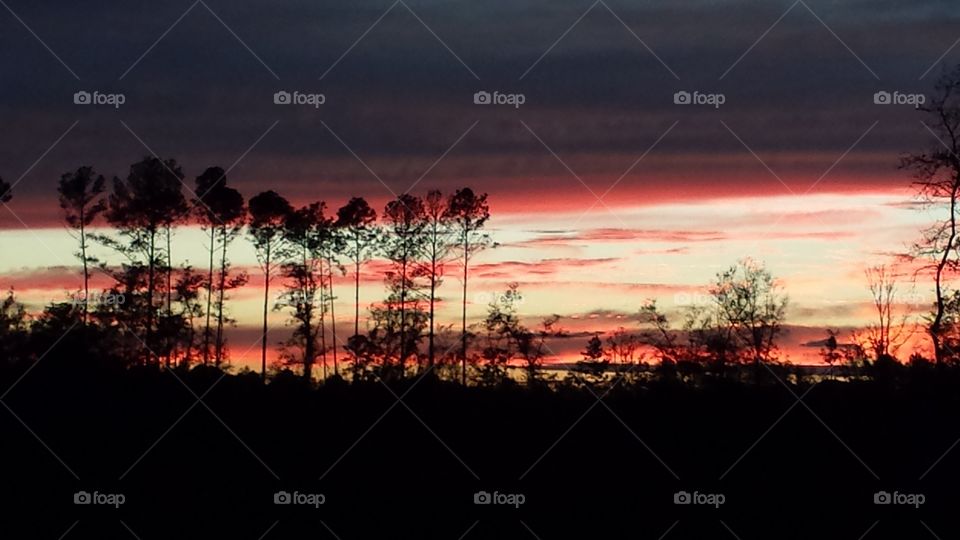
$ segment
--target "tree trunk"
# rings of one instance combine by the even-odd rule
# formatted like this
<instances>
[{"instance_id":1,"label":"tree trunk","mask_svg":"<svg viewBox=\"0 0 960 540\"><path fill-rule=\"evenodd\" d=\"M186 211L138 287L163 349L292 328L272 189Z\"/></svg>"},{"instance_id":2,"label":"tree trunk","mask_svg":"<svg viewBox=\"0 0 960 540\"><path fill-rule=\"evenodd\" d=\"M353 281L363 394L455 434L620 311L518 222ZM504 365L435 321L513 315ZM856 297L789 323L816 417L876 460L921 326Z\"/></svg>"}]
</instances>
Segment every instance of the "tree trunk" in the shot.
<instances>
[{"instance_id":1,"label":"tree trunk","mask_svg":"<svg viewBox=\"0 0 960 540\"><path fill-rule=\"evenodd\" d=\"M312 325L312 297L310 304L308 304L306 295L308 288L312 287L312 276L309 275L309 267L307 250L305 245L302 250L302 259L303 271L301 293L302 296L300 300L303 304L303 320L301 323L304 334L305 343L304 348L304 357L303 361L304 365L303 374L305 381L311 382L312 378L312 366L316 355L314 339L315 334Z\"/></svg>"},{"instance_id":2,"label":"tree trunk","mask_svg":"<svg viewBox=\"0 0 960 540\"><path fill-rule=\"evenodd\" d=\"M936 308L935 316L929 327L929 332L933 345L936 365L941 366L945 359L942 335L942 323L945 313L945 301L943 295L943 287L942 280L944 271L949 262L949 258L954 246L957 232L956 212L957 208L958 188L960 188L960 176L954 182L950 198L950 231L947 244L943 249L943 253L936 267L935 280Z\"/></svg>"},{"instance_id":3,"label":"tree trunk","mask_svg":"<svg viewBox=\"0 0 960 540\"><path fill-rule=\"evenodd\" d=\"M304 316L306 320L303 323L305 334L304 364L303 377L309 383L312 379L312 367L316 353L314 349L314 333L310 322L312 318L312 307L304 306Z\"/></svg>"},{"instance_id":4,"label":"tree trunk","mask_svg":"<svg viewBox=\"0 0 960 540\"><path fill-rule=\"evenodd\" d=\"M171 226L167 225L165 228L167 254L166 269L166 314L168 318L172 315L172 258L171 235ZM167 356L166 361L167 368L171 368L172 358L176 344L176 340L172 340L166 353Z\"/></svg>"},{"instance_id":5,"label":"tree trunk","mask_svg":"<svg viewBox=\"0 0 960 540\"><path fill-rule=\"evenodd\" d=\"M334 374L338 376L338 363L337 350L338 346L336 334L335 300L333 285L333 265L331 260L328 260L327 266L329 270L329 292L331 323L331 329L333 349Z\"/></svg>"},{"instance_id":6,"label":"tree trunk","mask_svg":"<svg viewBox=\"0 0 960 540\"><path fill-rule=\"evenodd\" d=\"M466 321L467 299L467 284L468 272L469 250L469 235L468 231L464 230L463 247L464 252L463 279L462 306L462 334L461 338L462 376L462 383L465 387L467 383L467 340Z\"/></svg>"},{"instance_id":7,"label":"tree trunk","mask_svg":"<svg viewBox=\"0 0 960 540\"><path fill-rule=\"evenodd\" d=\"M400 355L399 359L400 373L400 377L403 378L405 374L406 346L406 310L407 260L406 246L405 244L401 268L400 319Z\"/></svg>"},{"instance_id":8,"label":"tree trunk","mask_svg":"<svg viewBox=\"0 0 960 540\"><path fill-rule=\"evenodd\" d=\"M355 326L354 335L359 335L359 297L360 275L361 260L360 253L360 246L359 233L355 238L355 252L356 256L355 263Z\"/></svg>"},{"instance_id":9,"label":"tree trunk","mask_svg":"<svg viewBox=\"0 0 960 540\"><path fill-rule=\"evenodd\" d=\"M167 315L170 316L172 312L172 258L171 235L171 228L168 224L165 231L166 233L167 261L166 290L166 307Z\"/></svg>"},{"instance_id":10,"label":"tree trunk","mask_svg":"<svg viewBox=\"0 0 960 540\"><path fill-rule=\"evenodd\" d=\"M206 306L203 355L203 365L207 365L209 360L210 322L211 322L212 302L213 276L215 241L215 228L211 223L209 254L208 276L207 285L207 301Z\"/></svg>"},{"instance_id":11,"label":"tree trunk","mask_svg":"<svg viewBox=\"0 0 960 540\"><path fill-rule=\"evenodd\" d=\"M85 230L85 212L83 208L80 209L80 234L81 256L83 269L84 281L83 285L84 291L84 301L82 305L82 321L85 326L88 320L88 305L90 300L89 291L89 277L88 262L86 253Z\"/></svg>"},{"instance_id":12,"label":"tree trunk","mask_svg":"<svg viewBox=\"0 0 960 540\"><path fill-rule=\"evenodd\" d=\"M428 368L433 368L435 364L435 322L435 295L436 285L435 272L431 277L430 305L429 324L430 324L428 342Z\"/></svg>"},{"instance_id":13,"label":"tree trunk","mask_svg":"<svg viewBox=\"0 0 960 540\"><path fill-rule=\"evenodd\" d=\"M149 237L148 248L148 290L147 292L148 306L146 321L146 330L145 334L147 346L147 354L148 364L152 361L153 356L151 348L153 343L154 306L153 299L155 288L155 249L156 231L152 230L148 232Z\"/></svg>"},{"instance_id":14,"label":"tree trunk","mask_svg":"<svg viewBox=\"0 0 960 540\"><path fill-rule=\"evenodd\" d=\"M216 349L215 363L216 367L220 367L223 357L224 342L223 337L224 302L227 267L227 261L226 257L227 251L227 234L226 226L223 226L221 230L222 239L220 276L217 309L218 313L217 318Z\"/></svg>"},{"instance_id":15,"label":"tree trunk","mask_svg":"<svg viewBox=\"0 0 960 540\"><path fill-rule=\"evenodd\" d=\"M261 364L261 375L262 383L266 384L266 359L267 349L268 317L269 290L270 278L270 245L268 244L266 248L265 261L265 267L263 317L261 344L262 353Z\"/></svg>"},{"instance_id":16,"label":"tree trunk","mask_svg":"<svg viewBox=\"0 0 960 540\"><path fill-rule=\"evenodd\" d=\"M323 257L319 259L320 299L320 315L318 327L320 336L321 343L320 354L322 362L322 376L325 381L327 377L326 344L325 324L326 306L326 287L325 283Z\"/></svg>"},{"instance_id":17,"label":"tree trunk","mask_svg":"<svg viewBox=\"0 0 960 540\"><path fill-rule=\"evenodd\" d=\"M189 326L188 337L186 342L186 346L185 355L179 364L184 367L190 366L189 365L192 353L192 348L194 343L195 337L195 333L194 322L191 314L188 321Z\"/></svg>"},{"instance_id":18,"label":"tree trunk","mask_svg":"<svg viewBox=\"0 0 960 540\"><path fill-rule=\"evenodd\" d=\"M437 274L437 234L435 221L432 236L431 262L430 279L430 295L429 318L428 355L428 369L433 368L435 361L435 302Z\"/></svg>"}]
</instances>

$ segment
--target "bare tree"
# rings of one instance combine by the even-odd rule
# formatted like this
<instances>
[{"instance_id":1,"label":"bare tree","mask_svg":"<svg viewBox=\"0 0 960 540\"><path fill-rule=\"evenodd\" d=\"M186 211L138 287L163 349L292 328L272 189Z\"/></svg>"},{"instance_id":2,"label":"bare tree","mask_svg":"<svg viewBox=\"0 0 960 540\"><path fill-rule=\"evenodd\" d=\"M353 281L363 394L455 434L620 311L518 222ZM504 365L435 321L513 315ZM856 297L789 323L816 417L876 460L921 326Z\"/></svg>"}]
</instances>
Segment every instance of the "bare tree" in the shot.
<instances>
[{"instance_id":1,"label":"bare tree","mask_svg":"<svg viewBox=\"0 0 960 540\"><path fill-rule=\"evenodd\" d=\"M770 273L760 264L750 259L743 259L725 271L718 274L709 291L713 301L709 305L688 307L685 311L682 329L675 329L666 314L659 309L654 301L649 301L641 307L640 322L645 328L638 337L639 343L653 348L660 360L667 363L696 362L712 366L721 376L727 363L734 361L764 362L774 359L777 351L776 339L781 332L787 301Z\"/></svg>"},{"instance_id":2,"label":"bare tree","mask_svg":"<svg viewBox=\"0 0 960 540\"><path fill-rule=\"evenodd\" d=\"M912 171L915 178L914 184L920 197L932 206L942 208L943 213L935 223L923 231L921 239L914 246L914 256L930 261L927 269L932 270L936 302L928 330L933 346L936 363L941 364L956 351L947 350L945 336L947 330L944 325L950 296L948 282L949 276L958 269L958 229L957 214L960 209L960 155L960 65L950 72L943 75L936 85L930 105L920 108L931 118L932 126L923 123L935 136L936 141L929 150L902 158L901 167Z\"/></svg>"},{"instance_id":3,"label":"bare tree","mask_svg":"<svg viewBox=\"0 0 960 540\"><path fill-rule=\"evenodd\" d=\"M635 362L639 344L637 336L628 332L624 327L619 327L608 336L606 340L606 354L611 362L625 364L631 364Z\"/></svg>"},{"instance_id":4,"label":"bare tree","mask_svg":"<svg viewBox=\"0 0 960 540\"><path fill-rule=\"evenodd\" d=\"M681 333L673 328L667 315L658 308L656 301L651 299L647 301L640 307L639 322L644 329L638 337L640 343L653 349L661 362L674 363L687 358L687 349L683 346Z\"/></svg>"},{"instance_id":5,"label":"bare tree","mask_svg":"<svg viewBox=\"0 0 960 540\"><path fill-rule=\"evenodd\" d=\"M539 328L535 332L522 327L518 328L516 337L519 356L522 360L526 378L526 383L529 388L535 387L543 382L542 368L543 360L550 350L546 343L547 339L553 337L564 337L564 331L559 326L560 316L555 314L542 320Z\"/></svg>"},{"instance_id":6,"label":"bare tree","mask_svg":"<svg viewBox=\"0 0 960 540\"><path fill-rule=\"evenodd\" d=\"M777 351L776 338L780 334L788 300L781 292L772 275L763 265L747 257L718 275L710 290L716 304L719 325L728 328L745 350L749 351L751 361L759 362L772 360Z\"/></svg>"},{"instance_id":7,"label":"bare tree","mask_svg":"<svg viewBox=\"0 0 960 540\"><path fill-rule=\"evenodd\" d=\"M897 276L891 268L885 265L879 265L865 269L865 275L876 314L876 322L866 326L863 330L867 344L877 360L894 357L909 335L907 331L907 314L898 316L894 314L897 296Z\"/></svg>"}]
</instances>

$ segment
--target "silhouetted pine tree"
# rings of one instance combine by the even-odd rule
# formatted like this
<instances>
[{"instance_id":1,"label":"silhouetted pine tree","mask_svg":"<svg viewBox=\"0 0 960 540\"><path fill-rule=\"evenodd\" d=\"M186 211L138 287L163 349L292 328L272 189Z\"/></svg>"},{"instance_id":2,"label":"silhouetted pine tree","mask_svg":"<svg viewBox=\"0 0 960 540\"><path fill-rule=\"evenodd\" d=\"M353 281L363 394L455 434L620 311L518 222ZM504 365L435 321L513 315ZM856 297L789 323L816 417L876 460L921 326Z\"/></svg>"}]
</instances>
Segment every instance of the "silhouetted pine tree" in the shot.
<instances>
[{"instance_id":1,"label":"silhouetted pine tree","mask_svg":"<svg viewBox=\"0 0 960 540\"><path fill-rule=\"evenodd\" d=\"M160 233L183 213L186 203L181 190L183 174L175 160L161 160L155 157L147 157L133 164L125 181L115 178L106 218L118 231L127 243L103 236L97 238L124 255L128 260L121 275L114 274L133 296L139 296L142 301L142 323L134 320L135 328L142 329L147 361L163 352L156 337L158 316L156 299L161 290L158 281L158 271L170 266L169 255L158 245Z\"/></svg>"},{"instance_id":2,"label":"silhouetted pine tree","mask_svg":"<svg viewBox=\"0 0 960 540\"><path fill-rule=\"evenodd\" d=\"M464 188L456 191L450 198L447 211L449 218L455 226L455 232L463 266L462 316L461 343L462 375L462 383L466 386L467 378L467 358L468 338L466 318L469 262L473 255L479 251L491 245L491 238L482 230L490 216L486 193L478 196L469 188Z\"/></svg>"},{"instance_id":3,"label":"silhouetted pine tree","mask_svg":"<svg viewBox=\"0 0 960 540\"><path fill-rule=\"evenodd\" d=\"M87 323L90 298L89 287L90 273L89 264L98 262L88 255L88 239L86 230L106 208L106 201L102 196L105 190L106 178L101 175L95 175L93 167L85 166L61 176L58 187L60 206L64 213L65 221L75 232L80 249L76 255L81 262L83 273L83 286L82 321Z\"/></svg>"},{"instance_id":4,"label":"silhouetted pine tree","mask_svg":"<svg viewBox=\"0 0 960 540\"><path fill-rule=\"evenodd\" d=\"M284 234L282 275L286 278L284 293L281 297L281 305L290 309L294 330L293 334L287 345L301 349L300 356L290 353L286 354L288 361L299 363L303 366L302 377L309 382L312 378L312 368L317 356L317 334L319 327L315 325L317 305L317 297L321 284L319 261L315 256L320 244L318 229L319 225L324 219L323 213L325 205L319 201L296 210L287 216L284 226Z\"/></svg>"},{"instance_id":5,"label":"silhouetted pine tree","mask_svg":"<svg viewBox=\"0 0 960 540\"><path fill-rule=\"evenodd\" d=\"M286 221L293 210L289 202L275 192L271 190L259 194L251 198L248 203L249 215L248 234L254 246L259 262L264 273L264 295L261 346L261 355L262 381L266 382L266 363L268 323L269 287L271 281L274 258L282 246L284 227Z\"/></svg>"},{"instance_id":6,"label":"silhouetted pine tree","mask_svg":"<svg viewBox=\"0 0 960 540\"><path fill-rule=\"evenodd\" d=\"M335 308L334 275L345 275L345 270L340 260L346 245L346 240L337 220L325 217L319 230L320 240L318 255L321 259L321 275L322 279L321 290L322 301L321 316L322 325L328 308L330 313L330 319L332 352L335 375L339 375L338 356L339 344L337 338ZM323 350L324 354L324 368L326 365L326 345L324 336Z\"/></svg>"},{"instance_id":7,"label":"silhouetted pine tree","mask_svg":"<svg viewBox=\"0 0 960 540\"><path fill-rule=\"evenodd\" d=\"M416 353L416 345L420 338L419 325L417 321L419 308L418 297L422 289L422 283L417 279L422 276L418 269L418 263L424 255L425 245L424 229L426 220L422 199L408 194L402 194L386 205L383 216L387 232L383 242L385 256L391 262L392 270L387 273L387 281L390 292L386 303L389 311L397 311L398 357L399 376L404 377L407 357Z\"/></svg>"},{"instance_id":8,"label":"silhouetted pine tree","mask_svg":"<svg viewBox=\"0 0 960 540\"><path fill-rule=\"evenodd\" d=\"M424 228L425 242L425 260L421 265L421 272L425 274L429 282L429 318L428 341L428 366L433 367L435 360L435 314L438 289L443 282L444 270L453 250L458 244L454 231L452 217L450 213L449 199L445 198L439 190L430 190L424 200L424 206L425 224Z\"/></svg>"}]
</instances>

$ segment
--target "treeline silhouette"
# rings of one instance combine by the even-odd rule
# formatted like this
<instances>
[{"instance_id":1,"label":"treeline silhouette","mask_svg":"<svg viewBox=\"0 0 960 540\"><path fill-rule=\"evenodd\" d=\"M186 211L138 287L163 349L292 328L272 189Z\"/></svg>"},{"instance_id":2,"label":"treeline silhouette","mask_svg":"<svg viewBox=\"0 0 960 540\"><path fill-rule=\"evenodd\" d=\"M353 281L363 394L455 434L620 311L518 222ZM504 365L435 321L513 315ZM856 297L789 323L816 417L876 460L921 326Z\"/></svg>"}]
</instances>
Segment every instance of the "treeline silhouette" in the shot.
<instances>
[{"instance_id":1,"label":"treeline silhouette","mask_svg":"<svg viewBox=\"0 0 960 540\"><path fill-rule=\"evenodd\" d=\"M109 192L107 179L88 165L63 174L57 187L64 218L77 243L83 279L72 299L48 305L32 318L10 291L0 310L0 346L8 363L35 362L62 339L106 364L187 369L194 365L225 367L230 364L225 329L236 322L229 314L230 292L248 283L250 275L231 266L230 247L239 240L251 242L262 272L261 378L298 376L307 381L349 378L354 381L401 378L427 372L465 384L495 386L522 381L529 387L560 382L577 387L659 377L702 384L705 377L756 381L785 378L791 368L781 363L779 347L788 301L783 289L763 264L746 257L717 275L700 301L681 310L678 324L651 299L640 308L636 326L587 336L581 359L563 373L548 373L543 360L556 356L549 343L570 337L555 314L532 329L525 325L518 310L523 298L515 282L489 300L486 316L474 325L467 322L469 267L475 253L496 245L484 228L490 216L486 195L464 187L447 196L434 189L422 197L405 193L388 202L379 214L364 198L354 197L333 213L320 201L296 207L275 191L265 191L248 199L228 184L224 169L209 167L188 187L179 163L148 156L131 165L126 179L114 178ZM862 377L878 363L896 371L894 353L906 334L905 323L894 324L890 317L896 300L894 275L883 265L866 273L881 320L854 333L849 343L839 342L835 330L822 342L821 359L843 377ZM173 262L177 228L194 225L204 231L207 262L203 269ZM459 329L439 323L436 316L440 288L452 266L462 283ZM360 288L365 266L375 259L385 262L386 297L361 313ZM335 276L353 276L353 335L337 337ZM269 311L285 311L292 330L280 347L279 362L268 367ZM114 283L103 291L90 291L92 273L104 272ZM107 247L120 260L100 260L91 254L91 244ZM927 361L916 353L910 361L920 367ZM270 296L277 281L282 292Z\"/></svg>"},{"instance_id":2,"label":"treeline silhouette","mask_svg":"<svg viewBox=\"0 0 960 540\"><path fill-rule=\"evenodd\" d=\"M296 207L272 189L246 198L228 183L226 170L211 166L194 179L191 188L178 161L149 156L131 165L127 177L109 180L87 165L61 175L57 189L64 220L76 240L82 273L74 298L46 306L40 314L30 315L10 291L0 310L0 350L8 363L33 362L68 333L79 349L112 365L181 368L230 365L226 329L236 323L229 310L230 294L252 278L230 262L231 247L241 240L252 244L263 275L260 378L300 376L305 381L336 379L396 379L426 372L464 384L501 385L521 380L531 387L557 379L544 373L544 359L556 356L550 344L569 337L556 314L529 328L517 313L523 296L516 283L491 298L484 319L468 325L470 263L478 252L496 245L486 228L490 215L487 196L466 187L447 194L434 189L423 196L401 193L378 211L358 196L334 211L321 200ZM636 326L587 336L581 360L570 366L563 381L577 385L610 382L622 374L690 378L699 373L712 377L756 380L786 369L778 343L784 332L787 296L763 264L746 257L719 274L706 287L705 300L668 315L651 299L640 306ZM960 160L960 66L942 76L925 108L938 139L931 149L902 158L901 167L914 172L917 192L939 215L903 259L931 277L935 300L928 321L912 322L897 312L899 271L894 263L868 267L865 277L877 315L874 321L845 335L832 329L819 344L821 360L845 377L857 377L878 366L897 371L899 349L921 329L929 338L929 361L920 347L908 354L909 363L921 369L931 362L941 368L960 364L960 293L951 283L960 265ZM197 225L205 235L206 264L201 267L175 262L176 231ZM374 260L384 264L385 297L364 309L360 302L361 278ZM443 324L436 315L442 286L453 275L459 282L460 324ZM352 334L344 336L334 308L343 292L334 286L336 277L353 276ZM275 366L266 365L273 337L267 319L272 310L286 313L288 326ZM93 272L109 275L113 284L103 291L90 291ZM0 202L9 203L13 195L10 185L0 180ZM102 261L91 253L95 244L115 255Z\"/></svg>"},{"instance_id":3,"label":"treeline silhouette","mask_svg":"<svg viewBox=\"0 0 960 540\"><path fill-rule=\"evenodd\" d=\"M268 311L284 310L293 329L281 348L281 362L272 372L289 375L292 368L306 381L314 381L314 364L322 365L321 380L328 380L328 355L332 361L332 376L340 379L343 360L352 379L399 378L429 370L466 384L500 385L512 380L509 370L517 366L529 387L546 382L543 361L553 355L547 341L565 336L557 316L548 317L534 331L523 324L517 309L523 297L516 283L490 300L484 320L468 326L467 313L470 262L477 252L495 245L485 228L490 215L486 196L464 187L447 196L433 189L424 198L405 193L388 202L379 215L364 198L354 197L334 213L321 201L296 208L274 190L262 192L248 199L229 185L223 168L207 168L188 189L179 163L148 156L131 165L126 179L114 178L109 193L106 178L88 165L62 175L57 189L64 219L76 238L83 284L72 300L50 304L31 321L11 292L3 305L1 337L7 359L29 361L42 357L59 332L76 334L81 349L90 349L101 361L125 366L156 366L186 368L196 364L219 368L229 360L224 328L234 323L227 308L230 292L248 282L250 276L231 267L230 246L243 236L253 245L263 274L262 326L260 339L261 379L267 381ZM650 325L650 331L616 330L603 343L598 334L590 338L567 383L600 383L626 366L638 367L648 348L656 353L663 371L674 365L705 365L721 374L729 364L775 361L786 301L766 268L747 258L720 275L710 292L714 301L709 308L690 309L682 328L674 329L652 301L643 307L641 323ZM439 290L451 266L457 267L462 286L459 333L437 321L436 312ZM203 268L173 263L177 227L197 225L206 235L207 266ZM365 265L375 258L385 261L386 298L370 307L361 332L360 282ZM353 276L353 335L337 337L334 276ZM115 284L104 291L90 292L91 273L97 271L107 274ZM109 248L122 262L100 260L90 254L91 242ZM114 234L90 231L102 221L114 228ZM277 279L283 291L274 300L270 288Z\"/></svg>"},{"instance_id":4,"label":"treeline silhouette","mask_svg":"<svg viewBox=\"0 0 960 540\"><path fill-rule=\"evenodd\" d=\"M469 268L472 256L493 244L484 228L490 214L486 196L464 187L447 196L435 190L422 197L404 193L389 202L380 214L363 198L355 197L333 213L322 200L296 208L274 190L261 192L248 200L228 183L224 169L209 167L188 188L177 160L149 156L131 165L126 179L114 178L108 193L107 179L88 165L62 175L57 189L64 218L77 240L83 285L71 300L50 304L31 322L11 291L3 305L1 337L8 359L23 360L37 352L21 347L33 333L77 331L102 359L123 364L187 367L197 364L219 367L229 360L224 328L234 323L227 305L231 291L246 284L251 276L232 267L229 255L231 245L243 235L253 246L263 273L263 314L261 342L261 372L265 380L268 370L268 314L271 309L285 311L294 330L281 347L282 368L295 367L305 380L313 380L315 363L320 362L326 380L329 354L335 376L340 376L340 359L349 354L354 375L361 375L366 366L377 360L380 369L403 377L411 364L431 367L441 358L446 361L459 354L462 381L466 381L471 334L466 319ZM458 343L438 351L437 299L446 268L455 263L462 267L462 318ZM386 298L369 309L369 320L361 333L360 283L364 265L376 257L386 260ZM175 235L178 227L197 225L207 236L208 264L203 268L174 263ZM350 273L354 279L353 336L337 337L334 277ZM91 274L97 270L111 277L114 284L105 291L90 292ZM100 260L91 254L91 244L109 247L119 260ZM280 279L283 292L273 299L270 284ZM113 234L93 231L101 221L115 229ZM11 199L10 185L0 184L5 203Z\"/></svg>"}]
</instances>

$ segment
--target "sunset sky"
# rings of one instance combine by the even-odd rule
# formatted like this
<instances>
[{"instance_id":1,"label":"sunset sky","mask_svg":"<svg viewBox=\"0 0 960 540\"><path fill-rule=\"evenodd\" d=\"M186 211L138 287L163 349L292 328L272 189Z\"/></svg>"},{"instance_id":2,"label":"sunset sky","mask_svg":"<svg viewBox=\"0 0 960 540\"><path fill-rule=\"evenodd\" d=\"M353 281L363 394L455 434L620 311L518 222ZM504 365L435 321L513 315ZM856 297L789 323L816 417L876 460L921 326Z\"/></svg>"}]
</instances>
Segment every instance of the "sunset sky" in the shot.
<instances>
[{"instance_id":1,"label":"sunset sky","mask_svg":"<svg viewBox=\"0 0 960 540\"><path fill-rule=\"evenodd\" d=\"M960 63L960 15L950 1L746 2L740 0L630 3L619 0L540 2L359 1L351 3L202 0L198 2L8 2L0 12L0 176L14 185L14 199L0 210L0 287L13 287L32 310L65 297L80 284L74 242L62 227L55 186L61 173L88 164L107 176L126 176L129 164L152 153L181 162L188 186L209 165L229 169L228 180L248 197L271 188L299 203L323 199L334 211L351 196L364 196L379 208L397 193L468 187L490 194L492 234L500 246L477 257L469 299L471 317L481 316L488 298L517 281L526 298L520 312L529 325L555 312L575 334L636 327L635 314L645 299L653 298L670 310L701 299L713 275L746 255L765 262L790 296L784 352L791 361L811 361L817 350L798 346L823 337L825 328L857 328L871 320L864 270L905 251L932 215L915 204L909 173L896 169L900 155L939 144L912 105L875 105L874 93L929 94L942 66ZM261 283L251 246L242 238L231 247L234 264L251 271L251 283L229 303L239 327L230 336L234 364L256 365ZM176 235L177 259L203 266L205 245L198 231L183 227ZM903 278L900 310L917 312L933 301L929 283ZM444 322L454 323L460 283L454 265L442 290ZM338 326L351 325L351 275L336 282ZM321 106L274 104L275 91L325 95ZM77 91L125 95L123 106L74 104ZM477 91L524 95L524 105L476 105ZM373 263L364 279L362 302L374 302L383 296L382 279ZM721 106L674 104L677 91L725 96ZM283 313L273 314L271 343L286 337ZM565 358L584 345L579 337L557 347Z\"/></svg>"}]
</instances>

